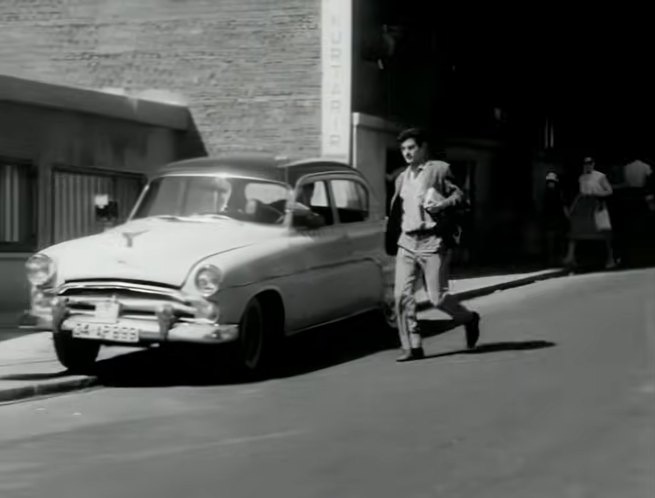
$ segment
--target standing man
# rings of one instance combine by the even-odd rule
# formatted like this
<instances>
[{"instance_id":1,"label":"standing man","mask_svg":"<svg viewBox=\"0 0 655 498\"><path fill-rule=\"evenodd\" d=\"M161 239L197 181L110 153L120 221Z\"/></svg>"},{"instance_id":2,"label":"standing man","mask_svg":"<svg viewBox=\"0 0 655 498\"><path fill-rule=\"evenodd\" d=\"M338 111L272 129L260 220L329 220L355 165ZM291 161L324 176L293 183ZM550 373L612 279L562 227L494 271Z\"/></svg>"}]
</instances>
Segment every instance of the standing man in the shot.
<instances>
[{"instance_id":1,"label":"standing man","mask_svg":"<svg viewBox=\"0 0 655 498\"><path fill-rule=\"evenodd\" d=\"M620 190L621 201L615 203L620 205L624 214L624 223L623 232L625 249L627 249L630 256L636 259L632 262L637 263L645 262L653 251L651 244L655 242L652 235L654 227L650 226L655 212L655 173L650 165L633 155L632 160L623 167L624 181L624 188Z\"/></svg>"},{"instance_id":2,"label":"standing man","mask_svg":"<svg viewBox=\"0 0 655 498\"><path fill-rule=\"evenodd\" d=\"M454 213L463 196L461 189L455 184L448 163L441 161L429 161L426 138L423 130L412 128L401 133L398 138L401 152L407 164L406 168L397 178L388 221L386 237L386 250L391 255L396 255L395 287L394 292L397 322L403 354L396 360L400 362L423 358L422 340L416 316L415 288L422 283L432 305L452 316L457 322L465 325L467 348L474 348L479 338L479 314L466 309L449 291L449 266L452 249L460 235Z\"/></svg>"}]
</instances>

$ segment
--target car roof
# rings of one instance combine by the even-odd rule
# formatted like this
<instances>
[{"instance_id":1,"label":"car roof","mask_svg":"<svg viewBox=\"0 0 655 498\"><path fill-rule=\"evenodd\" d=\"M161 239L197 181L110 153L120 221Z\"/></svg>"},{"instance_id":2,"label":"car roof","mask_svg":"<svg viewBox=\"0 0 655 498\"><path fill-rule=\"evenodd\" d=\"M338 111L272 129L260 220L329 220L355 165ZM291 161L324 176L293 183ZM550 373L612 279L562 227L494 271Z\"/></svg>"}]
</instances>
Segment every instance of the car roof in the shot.
<instances>
[{"instance_id":1,"label":"car roof","mask_svg":"<svg viewBox=\"0 0 655 498\"><path fill-rule=\"evenodd\" d=\"M336 173L351 174L362 177L359 172L345 163L329 158L322 157L302 159L293 159L288 157L262 153L240 153L211 157L203 157L184 160L170 163L156 171L155 176L164 176L185 174L200 175L229 174L240 176L251 176L268 180L279 181L293 185L303 176L310 174L327 173Z\"/></svg>"}]
</instances>

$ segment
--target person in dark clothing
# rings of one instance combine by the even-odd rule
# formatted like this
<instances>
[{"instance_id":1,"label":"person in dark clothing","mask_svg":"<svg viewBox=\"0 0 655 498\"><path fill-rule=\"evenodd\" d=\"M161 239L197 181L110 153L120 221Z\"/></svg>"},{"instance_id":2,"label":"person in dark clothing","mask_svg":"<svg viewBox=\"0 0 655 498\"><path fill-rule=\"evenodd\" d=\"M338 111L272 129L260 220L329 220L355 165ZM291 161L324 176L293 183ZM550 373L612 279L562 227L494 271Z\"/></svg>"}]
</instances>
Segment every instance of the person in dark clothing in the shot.
<instances>
[{"instance_id":1,"label":"person in dark clothing","mask_svg":"<svg viewBox=\"0 0 655 498\"><path fill-rule=\"evenodd\" d=\"M651 244L653 228L649 226L652 218L652 214L655 210L655 190L653 186L655 175L651 166L641 160L637 156L633 156L629 162L623 167L623 182L619 197L621 217L621 227L620 235L624 252L624 260L629 265L633 263L639 264L645 262L652 250Z\"/></svg>"},{"instance_id":2,"label":"person in dark clothing","mask_svg":"<svg viewBox=\"0 0 655 498\"><path fill-rule=\"evenodd\" d=\"M568 223L568 215L562 189L560 185L558 174L551 172L546 175L545 193L544 191L542 210L542 233L544 262L548 265L558 264L561 260L563 253L564 244Z\"/></svg>"}]
</instances>

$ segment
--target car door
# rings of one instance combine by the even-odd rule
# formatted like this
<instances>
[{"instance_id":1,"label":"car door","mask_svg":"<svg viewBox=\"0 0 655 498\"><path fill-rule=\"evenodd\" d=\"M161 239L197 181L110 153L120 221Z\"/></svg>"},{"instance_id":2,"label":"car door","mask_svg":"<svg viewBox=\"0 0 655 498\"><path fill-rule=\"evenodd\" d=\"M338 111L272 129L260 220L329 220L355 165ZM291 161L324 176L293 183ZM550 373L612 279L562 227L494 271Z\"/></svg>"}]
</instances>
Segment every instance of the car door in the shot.
<instances>
[{"instance_id":1,"label":"car door","mask_svg":"<svg viewBox=\"0 0 655 498\"><path fill-rule=\"evenodd\" d=\"M287 324L290 333L327 322L343 316L344 311L347 307L347 299L344 295L346 283L345 279L347 271L345 265L348 259L348 241L343 229L336 221L335 212L326 178L319 175L313 175L298 182L297 191L310 184L314 186L313 193L308 208L314 213L321 216L325 222L323 226L313 228L291 227L290 242L290 256L294 261L294 266L298 270L286 280L284 287Z\"/></svg>"},{"instance_id":2,"label":"car door","mask_svg":"<svg viewBox=\"0 0 655 498\"><path fill-rule=\"evenodd\" d=\"M359 175L353 174L330 179L330 187L337 214L338 223L342 228L346 236L348 248L347 270L344 274L343 286L344 290L343 296L346 301L346 312L352 314L378 306L383 299L387 280L385 276L385 265L387 258L384 252L384 220L374 208L370 191L365 181Z\"/></svg>"}]
</instances>

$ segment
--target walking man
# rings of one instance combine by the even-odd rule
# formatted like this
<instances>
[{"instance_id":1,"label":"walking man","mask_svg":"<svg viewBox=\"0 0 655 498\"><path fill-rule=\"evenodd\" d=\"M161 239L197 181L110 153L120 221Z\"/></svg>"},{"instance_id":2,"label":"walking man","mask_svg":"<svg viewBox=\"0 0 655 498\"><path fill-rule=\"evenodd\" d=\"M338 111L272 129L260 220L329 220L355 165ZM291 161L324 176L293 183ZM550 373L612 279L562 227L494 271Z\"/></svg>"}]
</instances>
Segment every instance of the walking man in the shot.
<instances>
[{"instance_id":1,"label":"walking man","mask_svg":"<svg viewBox=\"0 0 655 498\"><path fill-rule=\"evenodd\" d=\"M407 164L406 168L397 178L388 221L386 237L386 250L391 255L396 255L395 285L394 292L397 323L403 353L396 361L402 362L423 358L422 340L416 317L415 289L423 284L432 305L452 316L455 321L465 325L467 348L474 348L479 338L479 314L462 306L456 298L449 293L449 266L452 250L460 235L455 214L458 205L463 199L463 191L454 183L448 162L427 160L427 145L425 133L421 129L412 128L401 133L398 138L401 152Z\"/></svg>"}]
</instances>

